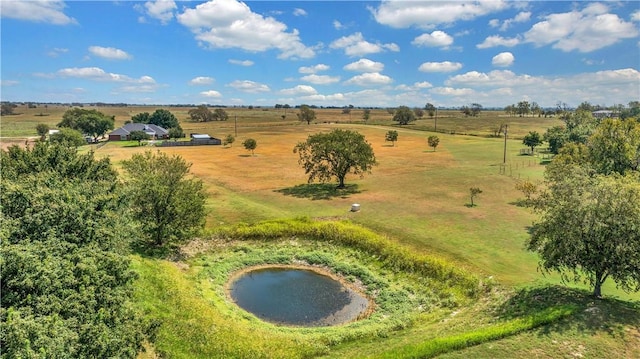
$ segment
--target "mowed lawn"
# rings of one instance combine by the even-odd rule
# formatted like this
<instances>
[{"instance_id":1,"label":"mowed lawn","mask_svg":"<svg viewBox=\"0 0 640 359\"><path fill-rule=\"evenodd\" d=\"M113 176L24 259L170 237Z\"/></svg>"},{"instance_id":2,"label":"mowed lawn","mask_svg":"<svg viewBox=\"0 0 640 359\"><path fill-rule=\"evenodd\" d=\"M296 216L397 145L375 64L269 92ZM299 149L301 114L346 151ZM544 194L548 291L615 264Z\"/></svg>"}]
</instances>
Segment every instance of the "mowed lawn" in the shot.
<instances>
[{"instance_id":1,"label":"mowed lawn","mask_svg":"<svg viewBox=\"0 0 640 359\"><path fill-rule=\"evenodd\" d=\"M517 178L541 181L544 168L538 157L520 156L521 140L510 140L507 144L507 164L502 169L504 139L438 133L440 144L435 151L427 145L426 137L435 133L415 130L411 125L394 129L400 133L396 146L384 141L388 126L354 124L298 124L239 126L237 139L232 147L206 146L157 148L141 147L122 147L112 142L97 150L97 154L111 157L116 164L134 153L151 149L180 155L193 164L191 171L205 182L209 193L207 226L211 228L224 224L301 216L351 219L418 250L449 259L484 277L492 277L500 283L517 287L535 283L560 282L556 275L544 276L537 270L537 256L523 249L528 227L536 217L527 209L517 206L517 200L523 197L514 187ZM347 176L347 190L339 192L333 191L333 185L310 184L293 151L295 144L306 139L309 134L328 131L337 127L355 130L363 134L373 147L379 164L366 177ZM195 124L199 130L221 138L235 131L234 124L228 121L224 123ZM610 283L602 292L625 299L637 297L617 290ZM254 156L241 145L245 138L254 138L258 145ZM470 207L469 187L479 187L483 192L475 199L476 207ZM350 212L353 203L361 204L360 212Z\"/></svg>"}]
</instances>

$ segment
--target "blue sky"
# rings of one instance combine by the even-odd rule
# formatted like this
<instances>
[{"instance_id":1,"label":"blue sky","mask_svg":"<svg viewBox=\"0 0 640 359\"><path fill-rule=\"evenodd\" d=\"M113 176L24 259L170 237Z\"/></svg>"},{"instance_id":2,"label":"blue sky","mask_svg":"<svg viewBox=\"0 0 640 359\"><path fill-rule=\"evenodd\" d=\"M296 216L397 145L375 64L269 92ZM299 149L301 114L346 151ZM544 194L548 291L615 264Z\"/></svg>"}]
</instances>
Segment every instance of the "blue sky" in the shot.
<instances>
[{"instance_id":1,"label":"blue sky","mask_svg":"<svg viewBox=\"0 0 640 359\"><path fill-rule=\"evenodd\" d=\"M6 101L66 102L118 102L142 104L211 104L272 106L276 104L332 106L423 106L428 103L451 108L478 102L485 107L502 107L525 100L552 108L560 101L574 107L584 101L602 105L626 104L640 99L640 2L535 1L527 2L499 1L247 1L226 0L198 1L21 1L1 0L1 100Z\"/></svg>"}]
</instances>

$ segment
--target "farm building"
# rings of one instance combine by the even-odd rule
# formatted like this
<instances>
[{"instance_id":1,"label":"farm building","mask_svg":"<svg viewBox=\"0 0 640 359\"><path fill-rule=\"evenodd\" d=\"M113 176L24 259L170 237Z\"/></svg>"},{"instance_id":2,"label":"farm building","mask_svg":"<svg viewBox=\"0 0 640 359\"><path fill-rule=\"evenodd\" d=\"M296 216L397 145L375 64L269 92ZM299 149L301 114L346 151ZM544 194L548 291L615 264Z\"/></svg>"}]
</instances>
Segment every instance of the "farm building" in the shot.
<instances>
[{"instance_id":1,"label":"farm building","mask_svg":"<svg viewBox=\"0 0 640 359\"><path fill-rule=\"evenodd\" d=\"M191 134L190 137L192 142L198 143L198 144L219 145L223 142L222 141L207 134Z\"/></svg>"},{"instance_id":2,"label":"farm building","mask_svg":"<svg viewBox=\"0 0 640 359\"><path fill-rule=\"evenodd\" d=\"M133 123L129 123L109 133L109 140L114 141L131 140L130 136L131 132L138 131L143 131L148 134L151 139L164 139L168 138L168 130L156 125L152 124Z\"/></svg>"}]
</instances>

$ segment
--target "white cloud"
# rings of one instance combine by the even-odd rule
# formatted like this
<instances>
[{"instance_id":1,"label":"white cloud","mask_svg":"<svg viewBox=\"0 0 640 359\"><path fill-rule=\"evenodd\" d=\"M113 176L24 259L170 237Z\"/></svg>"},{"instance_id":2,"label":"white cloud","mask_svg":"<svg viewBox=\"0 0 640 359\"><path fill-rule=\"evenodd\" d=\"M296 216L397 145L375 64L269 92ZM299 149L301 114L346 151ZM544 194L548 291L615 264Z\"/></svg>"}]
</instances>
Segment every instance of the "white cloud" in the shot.
<instances>
[{"instance_id":1,"label":"white cloud","mask_svg":"<svg viewBox=\"0 0 640 359\"><path fill-rule=\"evenodd\" d=\"M2 85L0 86L14 86L19 84L19 81L13 80L1 80L0 84Z\"/></svg>"},{"instance_id":2,"label":"white cloud","mask_svg":"<svg viewBox=\"0 0 640 359\"><path fill-rule=\"evenodd\" d=\"M272 90L267 85L247 80L239 81L241 80L236 80L226 85L239 91L249 93L253 93L268 92Z\"/></svg>"},{"instance_id":3,"label":"white cloud","mask_svg":"<svg viewBox=\"0 0 640 359\"><path fill-rule=\"evenodd\" d=\"M336 94L325 95L317 94L305 96L301 97L300 99L306 102L311 103L317 103L330 104L334 105L337 103L345 103L345 95L341 93L334 93Z\"/></svg>"},{"instance_id":4,"label":"white cloud","mask_svg":"<svg viewBox=\"0 0 640 359\"><path fill-rule=\"evenodd\" d=\"M415 38L411 43L416 46L433 47L446 47L451 45L454 41L453 37L447 34L446 32L437 30L430 33L431 34L425 33Z\"/></svg>"},{"instance_id":5,"label":"white cloud","mask_svg":"<svg viewBox=\"0 0 640 359\"><path fill-rule=\"evenodd\" d=\"M66 77L81 78L91 80L113 82L122 82L146 84L151 84L156 82L151 76L141 76L138 80L125 75L112 73L108 73L102 69L97 67L86 67L80 68L74 67L76 68L65 68L56 72L57 75L61 77Z\"/></svg>"},{"instance_id":6,"label":"white cloud","mask_svg":"<svg viewBox=\"0 0 640 359\"><path fill-rule=\"evenodd\" d=\"M117 92L136 93L150 93L154 92L160 87L156 84L145 84L143 85L133 85L123 86L116 89Z\"/></svg>"},{"instance_id":7,"label":"white cloud","mask_svg":"<svg viewBox=\"0 0 640 359\"><path fill-rule=\"evenodd\" d=\"M419 91L419 90L433 87L433 85L426 81L422 81L424 82L416 82L412 85L408 85L404 84L396 86L394 90L409 91Z\"/></svg>"},{"instance_id":8,"label":"white cloud","mask_svg":"<svg viewBox=\"0 0 640 359\"><path fill-rule=\"evenodd\" d=\"M419 66L419 71L424 72L451 72L456 71L462 68L462 64L457 62L443 61L445 62L425 62Z\"/></svg>"},{"instance_id":9,"label":"white cloud","mask_svg":"<svg viewBox=\"0 0 640 359\"><path fill-rule=\"evenodd\" d=\"M440 95L449 96L467 96L471 95L475 93L472 89L468 88L462 88L442 87L438 87L431 90L430 91L431 93Z\"/></svg>"},{"instance_id":10,"label":"white cloud","mask_svg":"<svg viewBox=\"0 0 640 359\"><path fill-rule=\"evenodd\" d=\"M506 9L509 5L507 1L499 0L494 1L439 1L435 2L399 1L384 1L377 9L369 8L378 23L396 28L407 28L413 26L430 29L439 24L451 24L461 20L471 20L477 17L500 11Z\"/></svg>"},{"instance_id":11,"label":"white cloud","mask_svg":"<svg viewBox=\"0 0 640 359\"><path fill-rule=\"evenodd\" d=\"M378 53L387 50L396 52L399 51L398 45L394 43L383 44L379 43L371 43L365 40L360 32L358 32L351 35L342 37L332 42L328 47L335 49L343 49L348 56L362 56L367 54Z\"/></svg>"},{"instance_id":12,"label":"white cloud","mask_svg":"<svg viewBox=\"0 0 640 359\"><path fill-rule=\"evenodd\" d=\"M364 74L357 75L348 80L343 83L347 85L370 86L385 85L389 84L394 81L388 76L377 73L362 73Z\"/></svg>"},{"instance_id":13,"label":"white cloud","mask_svg":"<svg viewBox=\"0 0 640 359\"><path fill-rule=\"evenodd\" d=\"M284 95L295 96L306 96L313 95L317 94L317 91L312 86L304 85L297 85L296 87L281 90L280 93Z\"/></svg>"},{"instance_id":14,"label":"white cloud","mask_svg":"<svg viewBox=\"0 0 640 359\"><path fill-rule=\"evenodd\" d=\"M147 1L144 5L147 15L153 18L160 20L162 24L166 24L172 20L174 16L173 11L177 9L176 3L172 0L159 0L155 1Z\"/></svg>"},{"instance_id":15,"label":"white cloud","mask_svg":"<svg viewBox=\"0 0 640 359\"><path fill-rule=\"evenodd\" d=\"M215 81L214 78L205 76L200 76L194 78L189 81L189 85L193 85L197 86L202 85L209 85L213 83Z\"/></svg>"},{"instance_id":16,"label":"white cloud","mask_svg":"<svg viewBox=\"0 0 640 359\"><path fill-rule=\"evenodd\" d=\"M237 65L248 67L254 65L254 62L250 60L241 60L231 59L227 61L232 64Z\"/></svg>"},{"instance_id":17,"label":"white cloud","mask_svg":"<svg viewBox=\"0 0 640 359\"><path fill-rule=\"evenodd\" d=\"M57 25L77 24L76 20L64 14L63 10L66 6L64 2L59 0L43 1L10 1L2 0L0 3L0 13L2 17L35 22L39 22Z\"/></svg>"},{"instance_id":18,"label":"white cloud","mask_svg":"<svg viewBox=\"0 0 640 359\"><path fill-rule=\"evenodd\" d=\"M521 41L517 38L504 38L498 35L488 36L482 43L476 45L477 48L482 49L490 48L499 46L512 47L518 45Z\"/></svg>"},{"instance_id":19,"label":"white cloud","mask_svg":"<svg viewBox=\"0 0 640 359\"><path fill-rule=\"evenodd\" d=\"M515 59L514 55L510 52L502 52L492 58L492 65L500 67L507 67L512 65Z\"/></svg>"},{"instance_id":20,"label":"white cloud","mask_svg":"<svg viewBox=\"0 0 640 359\"><path fill-rule=\"evenodd\" d=\"M491 27L499 27L501 31L505 31L511 27L515 23L520 23L529 21L531 17L531 12L523 12L518 13L514 18L504 20L501 24L499 19L493 19L488 22Z\"/></svg>"},{"instance_id":21,"label":"white cloud","mask_svg":"<svg viewBox=\"0 0 640 359\"><path fill-rule=\"evenodd\" d=\"M338 82L340 81L340 77L338 76L319 75L313 74L312 74L305 76L301 77L301 80L307 82L319 85L325 85Z\"/></svg>"},{"instance_id":22,"label":"white cloud","mask_svg":"<svg viewBox=\"0 0 640 359\"><path fill-rule=\"evenodd\" d=\"M610 70L564 76L533 76L525 74L517 74L508 70L496 70L486 73L474 71L454 76L445 81L445 85L454 88L470 88L476 90L477 102L490 106L505 106L510 103L504 103L503 95L508 94L512 98L522 98L526 97L544 106L551 106L560 101L576 106L583 101L601 104L610 104L613 98L620 102L624 102L628 99L635 99L640 98L640 89L638 85L640 81L640 73L637 69L627 68L626 69ZM491 103L482 103L487 101Z\"/></svg>"},{"instance_id":23,"label":"white cloud","mask_svg":"<svg viewBox=\"0 0 640 359\"><path fill-rule=\"evenodd\" d=\"M293 12L293 15L296 16L307 16L307 12L303 9L299 8L295 8Z\"/></svg>"},{"instance_id":24,"label":"white cloud","mask_svg":"<svg viewBox=\"0 0 640 359\"><path fill-rule=\"evenodd\" d=\"M279 58L310 58L315 56L314 50L304 45L301 41L297 29L287 33L287 26L271 17L266 17L255 13L244 3L233 0L214 0L198 5L194 8L188 8L181 14L177 15L178 21L192 31L203 46L213 48L240 48L247 51L260 52L275 49L280 51Z\"/></svg>"},{"instance_id":25,"label":"white cloud","mask_svg":"<svg viewBox=\"0 0 640 359\"><path fill-rule=\"evenodd\" d=\"M222 97L221 93L215 90L210 90L206 91L200 92L200 95L204 97L213 98L220 98Z\"/></svg>"},{"instance_id":26,"label":"white cloud","mask_svg":"<svg viewBox=\"0 0 640 359\"><path fill-rule=\"evenodd\" d=\"M62 54L67 53L69 50L66 48L55 48L53 49L47 53L47 56L55 58Z\"/></svg>"},{"instance_id":27,"label":"white cloud","mask_svg":"<svg viewBox=\"0 0 640 359\"><path fill-rule=\"evenodd\" d=\"M363 58L355 62L348 64L343 67L344 70L362 72L381 72L384 68L384 63L377 62L364 58Z\"/></svg>"},{"instance_id":28,"label":"white cloud","mask_svg":"<svg viewBox=\"0 0 640 359\"><path fill-rule=\"evenodd\" d=\"M91 46L88 49L89 52L95 56L111 60L125 60L132 59L132 56L123 50L111 47Z\"/></svg>"},{"instance_id":29,"label":"white cloud","mask_svg":"<svg viewBox=\"0 0 640 359\"><path fill-rule=\"evenodd\" d=\"M340 22L341 21L335 20L334 19L333 24L334 28L337 30L341 30L346 28L347 27Z\"/></svg>"},{"instance_id":30,"label":"white cloud","mask_svg":"<svg viewBox=\"0 0 640 359\"><path fill-rule=\"evenodd\" d=\"M630 17L632 21L640 22L640 10L636 10L638 11L633 12Z\"/></svg>"},{"instance_id":31,"label":"white cloud","mask_svg":"<svg viewBox=\"0 0 640 359\"><path fill-rule=\"evenodd\" d=\"M544 16L544 20L533 25L531 29L524 34L524 41L540 46L552 45L552 47L567 52L576 50L580 52L591 52L611 45L623 39L636 37L639 33L633 23L622 20L615 14L607 13L608 9L606 5L599 3L589 3L582 11L574 10L570 12L552 14Z\"/></svg>"},{"instance_id":32,"label":"white cloud","mask_svg":"<svg viewBox=\"0 0 640 359\"><path fill-rule=\"evenodd\" d=\"M319 72L328 70L330 68L328 65L324 64L318 64L312 66L304 67L304 66L299 68L298 71L299 73L308 74L313 74Z\"/></svg>"}]
</instances>

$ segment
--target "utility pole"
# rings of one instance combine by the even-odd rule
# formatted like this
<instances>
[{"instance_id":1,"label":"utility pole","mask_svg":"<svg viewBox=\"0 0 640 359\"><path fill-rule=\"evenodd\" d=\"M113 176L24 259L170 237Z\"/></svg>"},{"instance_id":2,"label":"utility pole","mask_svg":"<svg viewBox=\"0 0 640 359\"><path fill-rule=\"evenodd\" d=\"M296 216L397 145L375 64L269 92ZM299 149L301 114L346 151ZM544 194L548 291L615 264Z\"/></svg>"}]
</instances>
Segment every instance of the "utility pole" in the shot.
<instances>
[{"instance_id":1,"label":"utility pole","mask_svg":"<svg viewBox=\"0 0 640 359\"><path fill-rule=\"evenodd\" d=\"M235 115L234 118L234 122L235 134L236 139L237 137L237 115Z\"/></svg>"},{"instance_id":2,"label":"utility pole","mask_svg":"<svg viewBox=\"0 0 640 359\"><path fill-rule=\"evenodd\" d=\"M508 129L508 125L505 124L504 131L504 149L503 160L503 164L506 164L506 157L507 139Z\"/></svg>"},{"instance_id":3,"label":"utility pole","mask_svg":"<svg viewBox=\"0 0 640 359\"><path fill-rule=\"evenodd\" d=\"M437 132L437 119L438 113L438 109L436 106L435 111L435 115L434 128L434 132Z\"/></svg>"}]
</instances>

